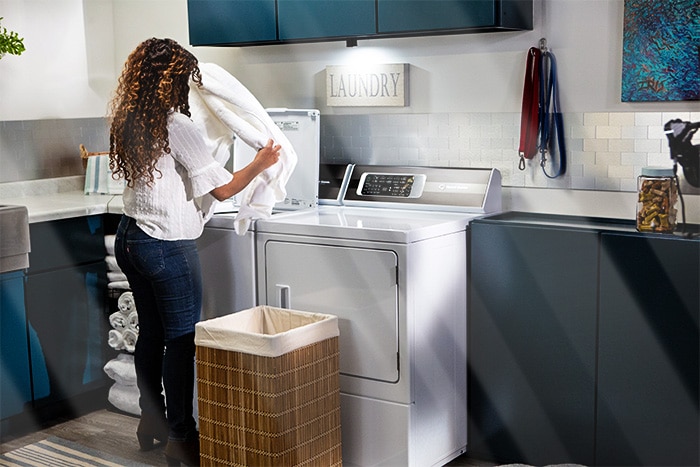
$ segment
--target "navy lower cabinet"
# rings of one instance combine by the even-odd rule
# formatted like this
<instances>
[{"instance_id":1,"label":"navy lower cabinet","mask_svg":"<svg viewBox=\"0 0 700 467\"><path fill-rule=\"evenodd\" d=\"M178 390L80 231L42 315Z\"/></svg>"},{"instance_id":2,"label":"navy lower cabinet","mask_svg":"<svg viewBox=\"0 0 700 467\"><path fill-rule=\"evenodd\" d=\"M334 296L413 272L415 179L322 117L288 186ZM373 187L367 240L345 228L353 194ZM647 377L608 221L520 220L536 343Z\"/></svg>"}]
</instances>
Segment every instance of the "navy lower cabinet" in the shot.
<instances>
[{"instance_id":1,"label":"navy lower cabinet","mask_svg":"<svg viewBox=\"0 0 700 467\"><path fill-rule=\"evenodd\" d=\"M601 465L640 465L667 466L700 465L699 450L699 413L700 338L698 329L700 308L700 239L691 240L673 236L602 233L601 254L597 435L597 462Z\"/></svg>"},{"instance_id":2,"label":"navy lower cabinet","mask_svg":"<svg viewBox=\"0 0 700 467\"><path fill-rule=\"evenodd\" d=\"M505 213L472 222L470 239L469 368L468 403L470 425L468 449L472 457L498 461L539 465L570 463L606 466L700 466L700 239L673 235L637 233L632 222L519 213Z\"/></svg>"},{"instance_id":3,"label":"navy lower cabinet","mask_svg":"<svg viewBox=\"0 0 700 467\"><path fill-rule=\"evenodd\" d=\"M107 379L102 369L107 360L105 356L108 326L108 310L103 219L100 215L30 224L31 253L26 285L26 304L27 322L33 338L29 343L33 388L33 406L40 418L49 418L54 414L77 414L94 408L94 404L104 395L103 404L106 399Z\"/></svg>"},{"instance_id":4,"label":"navy lower cabinet","mask_svg":"<svg viewBox=\"0 0 700 467\"><path fill-rule=\"evenodd\" d=\"M24 298L24 287L25 275L24 271L14 271L0 274L0 420L4 420L25 410L25 405L31 402L32 397L29 364L28 339Z\"/></svg>"},{"instance_id":5,"label":"navy lower cabinet","mask_svg":"<svg viewBox=\"0 0 700 467\"><path fill-rule=\"evenodd\" d=\"M489 220L471 222L469 323L468 328L468 362L469 375L468 398L469 434L468 451L473 458L541 465L570 462L592 465L594 457L597 248L597 233L563 226L557 229Z\"/></svg>"}]
</instances>

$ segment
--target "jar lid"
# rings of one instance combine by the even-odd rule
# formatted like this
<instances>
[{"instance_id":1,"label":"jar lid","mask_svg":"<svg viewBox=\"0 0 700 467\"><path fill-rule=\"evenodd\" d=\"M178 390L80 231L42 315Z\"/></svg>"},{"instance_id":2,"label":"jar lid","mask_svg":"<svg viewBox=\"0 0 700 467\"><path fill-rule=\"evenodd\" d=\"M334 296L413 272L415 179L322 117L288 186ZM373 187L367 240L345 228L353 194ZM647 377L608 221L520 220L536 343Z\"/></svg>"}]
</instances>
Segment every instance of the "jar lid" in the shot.
<instances>
[{"instance_id":1,"label":"jar lid","mask_svg":"<svg viewBox=\"0 0 700 467\"><path fill-rule=\"evenodd\" d=\"M662 177L673 177L674 175L673 168L671 167L647 166L649 167L642 167L641 172L641 176Z\"/></svg>"}]
</instances>

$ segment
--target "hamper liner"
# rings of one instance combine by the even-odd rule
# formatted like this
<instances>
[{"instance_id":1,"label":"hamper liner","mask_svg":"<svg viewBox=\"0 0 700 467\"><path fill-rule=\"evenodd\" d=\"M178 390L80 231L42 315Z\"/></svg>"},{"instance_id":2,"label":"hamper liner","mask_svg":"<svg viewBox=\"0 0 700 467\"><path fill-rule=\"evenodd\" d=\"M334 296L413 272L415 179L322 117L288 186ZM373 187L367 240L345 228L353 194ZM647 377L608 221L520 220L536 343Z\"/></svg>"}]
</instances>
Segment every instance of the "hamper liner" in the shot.
<instances>
[{"instance_id":1,"label":"hamper liner","mask_svg":"<svg viewBox=\"0 0 700 467\"><path fill-rule=\"evenodd\" d=\"M198 323L195 332L200 443L201 465L260 466L342 465L340 419L338 325L337 316L264 306L260 306Z\"/></svg>"}]
</instances>

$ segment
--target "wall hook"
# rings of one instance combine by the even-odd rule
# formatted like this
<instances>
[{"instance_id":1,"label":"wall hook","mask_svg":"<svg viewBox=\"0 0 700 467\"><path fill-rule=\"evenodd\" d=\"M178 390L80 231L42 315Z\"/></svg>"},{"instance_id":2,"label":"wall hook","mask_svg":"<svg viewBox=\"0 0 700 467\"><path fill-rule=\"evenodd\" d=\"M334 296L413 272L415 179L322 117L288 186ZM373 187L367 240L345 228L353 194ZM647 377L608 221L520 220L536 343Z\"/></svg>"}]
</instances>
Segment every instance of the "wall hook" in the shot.
<instances>
[{"instance_id":1,"label":"wall hook","mask_svg":"<svg viewBox=\"0 0 700 467\"><path fill-rule=\"evenodd\" d=\"M541 38L539 41L539 47L542 53L543 51L543 53L547 52L547 42L546 38Z\"/></svg>"}]
</instances>

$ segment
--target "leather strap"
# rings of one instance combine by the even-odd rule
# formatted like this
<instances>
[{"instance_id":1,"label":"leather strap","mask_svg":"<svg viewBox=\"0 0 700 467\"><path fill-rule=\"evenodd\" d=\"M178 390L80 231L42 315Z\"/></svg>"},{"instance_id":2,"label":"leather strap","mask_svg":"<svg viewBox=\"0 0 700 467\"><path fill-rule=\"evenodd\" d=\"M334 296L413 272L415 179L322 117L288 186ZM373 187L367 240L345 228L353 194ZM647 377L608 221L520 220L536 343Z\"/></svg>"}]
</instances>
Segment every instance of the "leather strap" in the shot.
<instances>
[{"instance_id":1,"label":"leather strap","mask_svg":"<svg viewBox=\"0 0 700 467\"><path fill-rule=\"evenodd\" d=\"M541 101L543 101L540 123L540 140L539 149L541 156L540 164L545 175L549 178L556 178L565 173L567 168L566 159L566 153L562 114L559 108L559 101L556 62L554 55L550 51L545 51L542 55L541 63L542 67L542 78L543 88L546 80L546 90L541 97ZM553 175L548 174L546 170L547 153L554 155L555 151L555 146L552 141L552 135L556 135L556 143L560 160L557 172ZM546 71L549 71L548 79L545 79L546 75Z\"/></svg>"},{"instance_id":2,"label":"leather strap","mask_svg":"<svg viewBox=\"0 0 700 467\"><path fill-rule=\"evenodd\" d=\"M521 118L520 139L519 152L520 158L519 169L525 170L525 159L532 159L537 152L537 141L540 118L540 109L541 59L542 53L539 48L533 47L528 50L524 83L523 94Z\"/></svg>"}]
</instances>

